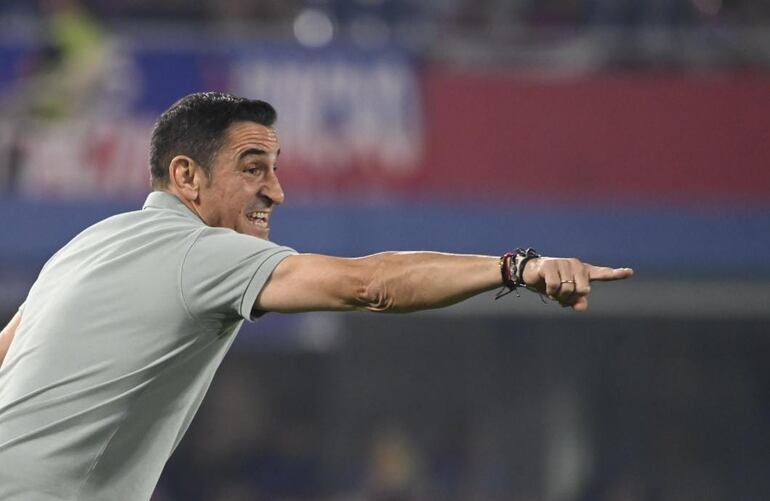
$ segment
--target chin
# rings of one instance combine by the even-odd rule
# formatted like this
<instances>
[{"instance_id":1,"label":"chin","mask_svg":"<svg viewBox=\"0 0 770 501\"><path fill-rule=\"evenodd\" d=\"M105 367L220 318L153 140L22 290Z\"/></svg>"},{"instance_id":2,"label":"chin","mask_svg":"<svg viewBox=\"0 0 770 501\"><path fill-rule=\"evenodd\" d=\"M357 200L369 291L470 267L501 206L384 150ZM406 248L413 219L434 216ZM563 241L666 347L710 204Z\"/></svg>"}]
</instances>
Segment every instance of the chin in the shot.
<instances>
[{"instance_id":1,"label":"chin","mask_svg":"<svg viewBox=\"0 0 770 501\"><path fill-rule=\"evenodd\" d=\"M239 223L232 226L231 225L231 229L241 234L247 235L265 240L269 240L268 235L269 237L270 228L261 228L254 225L248 222L243 223L239 222Z\"/></svg>"}]
</instances>

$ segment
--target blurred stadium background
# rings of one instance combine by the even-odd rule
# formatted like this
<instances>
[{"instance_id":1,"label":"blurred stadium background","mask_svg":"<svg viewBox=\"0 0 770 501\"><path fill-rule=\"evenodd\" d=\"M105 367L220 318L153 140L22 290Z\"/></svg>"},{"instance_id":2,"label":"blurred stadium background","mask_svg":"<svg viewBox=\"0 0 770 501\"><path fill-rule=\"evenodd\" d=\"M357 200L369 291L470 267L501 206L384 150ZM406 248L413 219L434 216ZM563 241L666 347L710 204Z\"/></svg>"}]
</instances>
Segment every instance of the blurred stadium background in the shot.
<instances>
[{"instance_id":1,"label":"blurred stadium background","mask_svg":"<svg viewBox=\"0 0 770 501\"><path fill-rule=\"evenodd\" d=\"M277 106L284 153L281 172L288 202L276 214L273 239L302 251L354 256L387 249L419 249L496 254L528 244L550 255L575 255L597 263L636 268L633 281L596 287L591 311L579 316L527 294L493 302L491 294L442 311L406 316L351 314L273 315L244 328L194 423L159 483L154 500L468 500L577 501L770 500L770 70L770 3L764 0L210 0L195 2L176 0L1 0L0 5L0 317L10 319L46 258L85 226L113 213L138 208L148 191L147 143L155 116L182 95L199 90L222 90L270 101Z\"/></svg>"}]
</instances>

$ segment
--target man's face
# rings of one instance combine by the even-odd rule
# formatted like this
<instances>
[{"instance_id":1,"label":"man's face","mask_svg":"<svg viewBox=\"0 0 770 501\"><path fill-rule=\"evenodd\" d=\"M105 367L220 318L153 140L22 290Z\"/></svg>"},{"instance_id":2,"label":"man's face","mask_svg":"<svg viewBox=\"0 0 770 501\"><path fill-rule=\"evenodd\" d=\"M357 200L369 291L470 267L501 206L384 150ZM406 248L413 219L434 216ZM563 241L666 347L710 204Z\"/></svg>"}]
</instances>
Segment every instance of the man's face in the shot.
<instances>
[{"instance_id":1,"label":"man's face","mask_svg":"<svg viewBox=\"0 0 770 501\"><path fill-rule=\"evenodd\" d=\"M201 186L197 210L204 222L211 226L229 228L241 233L268 240L272 208L284 201L284 194L276 174L278 157L280 150L278 139L274 129L252 122L236 122L229 127L225 142L213 160L212 178Z\"/></svg>"}]
</instances>

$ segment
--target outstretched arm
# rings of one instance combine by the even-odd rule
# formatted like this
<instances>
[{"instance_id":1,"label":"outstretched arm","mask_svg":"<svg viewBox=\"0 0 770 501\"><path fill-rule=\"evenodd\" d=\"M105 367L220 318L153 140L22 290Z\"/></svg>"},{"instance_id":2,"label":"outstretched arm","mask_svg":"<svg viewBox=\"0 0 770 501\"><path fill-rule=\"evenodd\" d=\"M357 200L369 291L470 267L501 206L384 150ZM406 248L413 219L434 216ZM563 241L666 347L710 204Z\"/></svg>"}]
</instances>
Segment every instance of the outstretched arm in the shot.
<instances>
[{"instance_id":1,"label":"outstretched arm","mask_svg":"<svg viewBox=\"0 0 770 501\"><path fill-rule=\"evenodd\" d=\"M21 315L18 311L7 325L0 333L0 366L2 366L3 361L13 339L17 328L21 320Z\"/></svg>"},{"instance_id":2,"label":"outstretched arm","mask_svg":"<svg viewBox=\"0 0 770 501\"><path fill-rule=\"evenodd\" d=\"M342 258L311 254L302 254L288 257L277 266L254 305L255 310L285 312L361 309L386 312L407 312L448 306L485 291L501 287L502 281L499 258L490 256L462 255L431 252L387 252L360 258ZM525 266L522 277L527 285L576 310L586 310L591 280L616 280L631 276L633 272L630 268L615 269L591 266L576 259L542 258L531 259Z\"/></svg>"}]
</instances>

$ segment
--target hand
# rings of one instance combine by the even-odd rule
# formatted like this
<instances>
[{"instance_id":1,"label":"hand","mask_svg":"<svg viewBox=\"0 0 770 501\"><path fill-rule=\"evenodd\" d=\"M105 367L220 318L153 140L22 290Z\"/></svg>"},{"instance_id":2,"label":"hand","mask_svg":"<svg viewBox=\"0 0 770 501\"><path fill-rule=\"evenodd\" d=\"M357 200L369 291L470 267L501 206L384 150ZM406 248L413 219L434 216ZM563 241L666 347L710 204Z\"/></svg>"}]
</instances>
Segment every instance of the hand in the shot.
<instances>
[{"instance_id":1,"label":"hand","mask_svg":"<svg viewBox=\"0 0 770 501\"><path fill-rule=\"evenodd\" d=\"M585 311L588 307L588 301L587 297L591 290L590 281L611 281L624 279L633 275L633 270L629 268L614 268L594 266L573 258L560 258L540 257L528 261L525 265L522 276L524 283L566 307L571 307L577 311Z\"/></svg>"}]
</instances>

